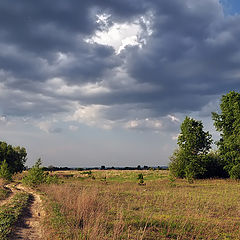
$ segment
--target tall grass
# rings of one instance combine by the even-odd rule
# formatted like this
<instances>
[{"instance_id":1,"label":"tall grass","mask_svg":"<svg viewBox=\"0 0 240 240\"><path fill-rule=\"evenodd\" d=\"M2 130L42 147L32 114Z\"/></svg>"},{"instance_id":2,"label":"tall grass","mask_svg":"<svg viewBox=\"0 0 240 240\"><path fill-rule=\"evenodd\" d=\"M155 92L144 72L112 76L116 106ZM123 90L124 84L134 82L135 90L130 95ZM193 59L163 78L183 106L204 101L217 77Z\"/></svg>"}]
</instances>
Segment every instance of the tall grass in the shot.
<instances>
[{"instance_id":1,"label":"tall grass","mask_svg":"<svg viewBox=\"0 0 240 240\"><path fill-rule=\"evenodd\" d=\"M49 234L49 239L72 239L138 239L154 240L157 239L177 239L181 240L196 239L213 240L240 239L240 203L239 199L240 185L238 182L227 180L200 180L191 185L183 180L177 180L173 186L167 178L152 178L153 180L146 181L146 186L138 186L137 173L135 183L130 175L130 181L121 181L121 183L114 181L104 182L100 180L88 178L84 181L73 179L62 185L49 185L41 186L41 190L45 193L50 202L48 224L52 225L52 230Z\"/></svg>"},{"instance_id":2,"label":"tall grass","mask_svg":"<svg viewBox=\"0 0 240 240\"><path fill-rule=\"evenodd\" d=\"M58 204L58 209L60 214L64 214L65 218L63 221L67 224L63 227L62 222L58 223L54 222L54 215L52 223L55 224L55 228L61 228L65 231L59 233L59 237L70 239L106 239L105 236L107 229L108 221L108 217L106 213L108 210L108 206L106 196L101 195L98 189L94 187L89 189L66 184L67 185L57 185L43 186L42 189L52 200L52 206L57 206L53 204L54 202Z\"/></svg>"}]
</instances>

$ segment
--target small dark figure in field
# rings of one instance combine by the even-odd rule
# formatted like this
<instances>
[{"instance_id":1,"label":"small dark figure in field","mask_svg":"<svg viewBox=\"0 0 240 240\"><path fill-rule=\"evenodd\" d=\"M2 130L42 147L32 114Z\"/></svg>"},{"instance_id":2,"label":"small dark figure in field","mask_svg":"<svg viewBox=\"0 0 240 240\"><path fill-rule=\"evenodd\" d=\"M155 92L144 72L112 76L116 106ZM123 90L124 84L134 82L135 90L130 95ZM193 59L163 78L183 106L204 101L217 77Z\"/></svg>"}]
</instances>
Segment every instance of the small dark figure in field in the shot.
<instances>
[{"instance_id":1,"label":"small dark figure in field","mask_svg":"<svg viewBox=\"0 0 240 240\"><path fill-rule=\"evenodd\" d=\"M144 181L143 175L141 172L139 175L138 173L138 177L139 183L137 184L142 185L146 185L146 183Z\"/></svg>"}]
</instances>

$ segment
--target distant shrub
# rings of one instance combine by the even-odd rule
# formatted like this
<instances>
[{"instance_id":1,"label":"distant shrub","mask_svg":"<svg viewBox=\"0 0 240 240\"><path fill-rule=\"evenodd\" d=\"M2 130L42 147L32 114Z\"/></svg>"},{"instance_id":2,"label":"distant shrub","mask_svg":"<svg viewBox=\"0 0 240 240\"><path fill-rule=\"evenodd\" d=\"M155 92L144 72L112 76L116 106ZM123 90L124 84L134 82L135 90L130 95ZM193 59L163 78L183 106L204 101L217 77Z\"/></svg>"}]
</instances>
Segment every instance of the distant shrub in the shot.
<instances>
[{"instance_id":1,"label":"distant shrub","mask_svg":"<svg viewBox=\"0 0 240 240\"><path fill-rule=\"evenodd\" d=\"M138 177L139 181L141 179L143 179L143 174L141 172L139 175L138 173Z\"/></svg>"},{"instance_id":2,"label":"distant shrub","mask_svg":"<svg viewBox=\"0 0 240 240\"><path fill-rule=\"evenodd\" d=\"M51 175L47 174L45 175L45 179L44 183L51 184L58 184L59 183L59 179L57 175Z\"/></svg>"},{"instance_id":3,"label":"distant shrub","mask_svg":"<svg viewBox=\"0 0 240 240\"><path fill-rule=\"evenodd\" d=\"M139 175L138 173L138 178L137 178L139 181L139 183L137 184L141 185L145 185L144 180L143 174L141 172Z\"/></svg>"},{"instance_id":4,"label":"distant shrub","mask_svg":"<svg viewBox=\"0 0 240 240\"><path fill-rule=\"evenodd\" d=\"M85 171L80 174L87 174L89 178L90 177L92 176L92 171L90 169L89 171Z\"/></svg>"}]
</instances>

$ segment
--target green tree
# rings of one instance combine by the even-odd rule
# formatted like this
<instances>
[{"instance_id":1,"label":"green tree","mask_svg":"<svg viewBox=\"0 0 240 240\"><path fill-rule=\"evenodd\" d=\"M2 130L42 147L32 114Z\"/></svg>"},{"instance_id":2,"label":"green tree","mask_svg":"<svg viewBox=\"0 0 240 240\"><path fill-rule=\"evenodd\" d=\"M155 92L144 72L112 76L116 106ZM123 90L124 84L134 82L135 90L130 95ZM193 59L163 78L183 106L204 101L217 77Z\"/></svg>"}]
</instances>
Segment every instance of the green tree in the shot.
<instances>
[{"instance_id":1,"label":"green tree","mask_svg":"<svg viewBox=\"0 0 240 240\"><path fill-rule=\"evenodd\" d=\"M27 155L26 149L22 147L16 146L18 147L13 147L12 145L5 143L7 142L1 142L0 140L0 163L2 163L5 159L7 163L10 171L12 174L18 172L22 172L20 171L24 170L24 165L27 159L26 157Z\"/></svg>"},{"instance_id":2,"label":"green tree","mask_svg":"<svg viewBox=\"0 0 240 240\"><path fill-rule=\"evenodd\" d=\"M212 140L211 135L203 130L203 125L201 121L198 121L192 118L186 117L181 126L181 130L180 134L178 138L178 143L179 147L173 154L170 158L171 161L170 166L170 170L174 176L178 177L191 179L195 178L199 178L203 177L206 170L206 157L208 153L211 148Z\"/></svg>"},{"instance_id":3,"label":"green tree","mask_svg":"<svg viewBox=\"0 0 240 240\"><path fill-rule=\"evenodd\" d=\"M12 178L12 173L10 171L7 163L5 159L1 164L0 167L0 178L2 178L6 180L11 180Z\"/></svg>"},{"instance_id":4,"label":"green tree","mask_svg":"<svg viewBox=\"0 0 240 240\"><path fill-rule=\"evenodd\" d=\"M221 137L217 144L219 148L220 157L224 160L225 164L225 168L228 172L231 177L231 172L234 176L234 178L240 178L240 171L237 171L240 165L240 106L240 93L234 92L236 91L232 91L227 94L222 96L220 106L221 112L220 114L213 112L212 116L216 130L221 133ZM239 177L235 177L237 172L239 172Z\"/></svg>"},{"instance_id":5,"label":"green tree","mask_svg":"<svg viewBox=\"0 0 240 240\"><path fill-rule=\"evenodd\" d=\"M23 178L23 183L30 186L36 186L42 183L46 182L46 174L44 172L43 168L41 166L41 159L39 158L36 162L34 166L29 170L27 175Z\"/></svg>"}]
</instances>

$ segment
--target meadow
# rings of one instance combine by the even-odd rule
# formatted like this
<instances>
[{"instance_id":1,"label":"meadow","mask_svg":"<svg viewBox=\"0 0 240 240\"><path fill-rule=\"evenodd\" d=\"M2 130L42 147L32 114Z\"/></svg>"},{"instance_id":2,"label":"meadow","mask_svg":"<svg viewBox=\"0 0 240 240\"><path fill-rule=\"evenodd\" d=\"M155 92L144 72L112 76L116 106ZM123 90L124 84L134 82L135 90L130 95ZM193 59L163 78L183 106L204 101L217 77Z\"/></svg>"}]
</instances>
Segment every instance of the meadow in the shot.
<instances>
[{"instance_id":1,"label":"meadow","mask_svg":"<svg viewBox=\"0 0 240 240\"><path fill-rule=\"evenodd\" d=\"M161 170L139 170L134 171L104 170L88 171L55 172L49 174L55 174L59 176L61 183L57 184L40 185L39 190L43 196L47 213L44 225L47 239L113 239L131 239L135 240L174 239L184 240L193 239L215 240L240 239L240 185L238 181L220 179L196 180L191 184L182 179L175 179L169 175L169 171ZM144 178L144 183L139 185L138 175L142 173Z\"/></svg>"}]
</instances>

